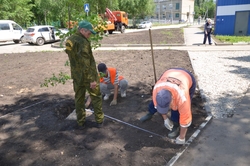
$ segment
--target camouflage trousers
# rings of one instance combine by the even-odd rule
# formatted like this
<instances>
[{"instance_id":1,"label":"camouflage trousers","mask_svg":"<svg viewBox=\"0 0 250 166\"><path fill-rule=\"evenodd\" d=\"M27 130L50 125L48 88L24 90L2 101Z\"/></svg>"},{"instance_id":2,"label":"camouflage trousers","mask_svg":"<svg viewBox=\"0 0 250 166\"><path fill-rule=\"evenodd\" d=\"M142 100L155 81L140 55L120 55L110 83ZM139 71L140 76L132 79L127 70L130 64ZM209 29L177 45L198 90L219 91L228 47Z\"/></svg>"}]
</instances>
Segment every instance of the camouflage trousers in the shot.
<instances>
[{"instance_id":1,"label":"camouflage trousers","mask_svg":"<svg viewBox=\"0 0 250 166\"><path fill-rule=\"evenodd\" d=\"M85 105L85 96L86 90L87 90L89 94L93 105L94 111L95 119L97 123L102 123L104 118L104 114L102 110L102 98L99 84L97 85L95 89L91 89L90 86L90 84L79 85L74 82L73 81L73 85L75 93L75 105L77 120L78 125L82 126L83 124L84 126L86 116Z\"/></svg>"}]
</instances>

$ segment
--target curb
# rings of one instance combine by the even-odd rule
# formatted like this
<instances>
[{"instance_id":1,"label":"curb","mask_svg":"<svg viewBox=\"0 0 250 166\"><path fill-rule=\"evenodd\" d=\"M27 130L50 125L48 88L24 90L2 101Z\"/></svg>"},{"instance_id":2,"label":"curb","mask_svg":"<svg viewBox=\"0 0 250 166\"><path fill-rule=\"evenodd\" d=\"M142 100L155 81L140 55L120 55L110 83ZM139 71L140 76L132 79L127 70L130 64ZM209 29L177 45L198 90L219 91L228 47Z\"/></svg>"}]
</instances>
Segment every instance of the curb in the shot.
<instances>
[{"instance_id":1,"label":"curb","mask_svg":"<svg viewBox=\"0 0 250 166\"><path fill-rule=\"evenodd\" d=\"M218 43L214 42L216 46L223 46L234 45L231 43Z\"/></svg>"},{"instance_id":2,"label":"curb","mask_svg":"<svg viewBox=\"0 0 250 166\"><path fill-rule=\"evenodd\" d=\"M250 45L250 43L243 42L239 42L237 43L233 43L233 45Z\"/></svg>"},{"instance_id":3,"label":"curb","mask_svg":"<svg viewBox=\"0 0 250 166\"><path fill-rule=\"evenodd\" d=\"M243 46L250 45L250 43L243 42L233 43L219 43L215 42L214 41L215 45L220 46L225 46L229 45L233 46L233 45L237 46L241 46L242 45Z\"/></svg>"},{"instance_id":4,"label":"curb","mask_svg":"<svg viewBox=\"0 0 250 166\"><path fill-rule=\"evenodd\" d=\"M106 47L151 47L151 45L149 44L104 44L99 47L101 47L105 48ZM250 45L250 43L220 43L214 42L215 46L246 46ZM182 46L184 47L188 45L185 44L153 44L153 47L175 47ZM51 44L51 47L56 48L65 48L64 46L62 47L60 45L60 41L59 43L55 43Z\"/></svg>"},{"instance_id":5,"label":"curb","mask_svg":"<svg viewBox=\"0 0 250 166\"><path fill-rule=\"evenodd\" d=\"M149 47L152 45L150 44L101 44L101 47ZM167 46L165 47L176 46L187 46L184 44L153 44L154 47L162 47Z\"/></svg>"},{"instance_id":6,"label":"curb","mask_svg":"<svg viewBox=\"0 0 250 166\"><path fill-rule=\"evenodd\" d=\"M185 146L186 144L186 146L181 152L177 153L176 154L175 156L171 158L169 162L167 162L166 166L173 166L175 163L183 153L187 150L189 146L193 141L199 134L204 127L209 123L212 118L212 116L210 115L206 117L205 122L202 123L199 127L191 136L186 142L183 146Z\"/></svg>"},{"instance_id":7,"label":"curb","mask_svg":"<svg viewBox=\"0 0 250 166\"><path fill-rule=\"evenodd\" d=\"M64 46L62 47L60 46L60 42L56 42L56 43L51 44L51 47L56 48L66 48Z\"/></svg>"}]
</instances>

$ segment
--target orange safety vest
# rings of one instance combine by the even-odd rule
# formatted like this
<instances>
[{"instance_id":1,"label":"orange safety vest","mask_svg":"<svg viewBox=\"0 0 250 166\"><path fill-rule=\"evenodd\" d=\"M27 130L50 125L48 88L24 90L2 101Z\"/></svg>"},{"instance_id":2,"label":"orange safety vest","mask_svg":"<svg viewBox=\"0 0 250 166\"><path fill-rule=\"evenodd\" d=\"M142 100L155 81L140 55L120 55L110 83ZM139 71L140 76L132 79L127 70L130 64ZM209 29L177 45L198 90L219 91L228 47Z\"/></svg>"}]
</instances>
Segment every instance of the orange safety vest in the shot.
<instances>
[{"instance_id":1,"label":"orange safety vest","mask_svg":"<svg viewBox=\"0 0 250 166\"><path fill-rule=\"evenodd\" d=\"M115 80L116 74L116 69L114 68L108 68L107 70L109 71L110 77L110 81L113 85ZM100 78L100 82L102 83L106 83L104 80L104 78ZM125 78L123 76L119 76L118 79L119 81Z\"/></svg>"},{"instance_id":2,"label":"orange safety vest","mask_svg":"<svg viewBox=\"0 0 250 166\"><path fill-rule=\"evenodd\" d=\"M165 89L169 91L172 95L172 101L169 107L173 110L178 110L180 114L180 118L179 120L181 125L185 125L189 124L192 120L191 106L191 102L189 92L190 87L191 89L192 83L192 79L190 75L186 72L182 70L176 69L170 69L164 72L164 73L154 86L153 93L153 100L154 106L158 107L157 106L156 96L160 90ZM175 81L168 81L171 80L177 79L181 82Z\"/></svg>"}]
</instances>

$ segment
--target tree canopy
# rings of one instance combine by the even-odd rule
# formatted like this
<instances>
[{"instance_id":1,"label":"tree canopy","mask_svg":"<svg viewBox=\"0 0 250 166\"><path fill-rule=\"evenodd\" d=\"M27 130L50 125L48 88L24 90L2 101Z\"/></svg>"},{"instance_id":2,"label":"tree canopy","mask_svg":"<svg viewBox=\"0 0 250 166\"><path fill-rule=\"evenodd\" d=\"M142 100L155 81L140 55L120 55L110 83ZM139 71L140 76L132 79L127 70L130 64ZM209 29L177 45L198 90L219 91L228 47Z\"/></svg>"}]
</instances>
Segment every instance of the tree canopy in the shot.
<instances>
[{"instance_id":1,"label":"tree canopy","mask_svg":"<svg viewBox=\"0 0 250 166\"><path fill-rule=\"evenodd\" d=\"M202 16L204 18L214 18L215 16L216 5L214 1L215 0L195 0L195 10L194 8L195 14L195 18L198 18L198 16Z\"/></svg>"},{"instance_id":2,"label":"tree canopy","mask_svg":"<svg viewBox=\"0 0 250 166\"><path fill-rule=\"evenodd\" d=\"M144 17L148 15L152 15L154 11L154 0L90 0L29 0L0 0L1 5L0 10L1 19L6 19L13 20L25 27L32 25L51 24L62 27L66 27L65 23L69 20L78 20L82 18L86 14L83 7L85 3L89 3L90 9L87 15L98 14L104 14L106 7L113 11L116 10L122 10L128 13L130 18L135 17ZM58 21L60 24L56 25Z\"/></svg>"},{"instance_id":3,"label":"tree canopy","mask_svg":"<svg viewBox=\"0 0 250 166\"><path fill-rule=\"evenodd\" d=\"M0 0L0 13L1 19L15 20L21 24L25 24L26 22L30 22L32 17L34 17L34 13L31 10L34 5L32 2L32 0Z\"/></svg>"},{"instance_id":4,"label":"tree canopy","mask_svg":"<svg viewBox=\"0 0 250 166\"><path fill-rule=\"evenodd\" d=\"M154 14L155 9L155 5L154 0L90 0L27 0L0 0L0 13L1 19L6 19L13 20L25 27L36 24L39 25L44 24L48 24L60 27L66 27L66 22L69 20L78 20L83 18L86 14L83 7L87 2L91 8L88 13L89 17L91 15L103 14L108 7L112 11L117 10L121 10L127 12L130 19L140 18L141 19ZM213 18L215 13L215 5L213 0L195 0L195 17L197 18L199 15Z\"/></svg>"}]
</instances>

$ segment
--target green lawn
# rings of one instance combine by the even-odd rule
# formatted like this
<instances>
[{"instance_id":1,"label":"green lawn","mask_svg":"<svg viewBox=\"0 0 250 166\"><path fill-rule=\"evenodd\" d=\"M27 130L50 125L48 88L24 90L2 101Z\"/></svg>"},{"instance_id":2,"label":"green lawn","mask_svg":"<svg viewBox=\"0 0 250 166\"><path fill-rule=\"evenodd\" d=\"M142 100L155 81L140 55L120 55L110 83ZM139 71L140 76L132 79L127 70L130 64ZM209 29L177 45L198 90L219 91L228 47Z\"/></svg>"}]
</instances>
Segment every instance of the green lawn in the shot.
<instances>
[{"instance_id":1,"label":"green lawn","mask_svg":"<svg viewBox=\"0 0 250 166\"><path fill-rule=\"evenodd\" d=\"M250 36L227 36L218 35L214 36L215 38L222 42L227 43L234 43L243 42L250 43Z\"/></svg>"}]
</instances>

